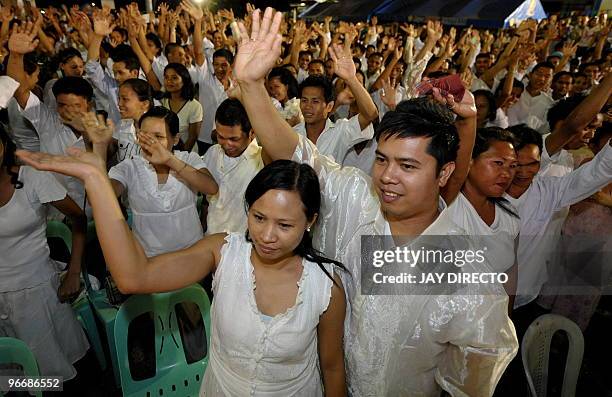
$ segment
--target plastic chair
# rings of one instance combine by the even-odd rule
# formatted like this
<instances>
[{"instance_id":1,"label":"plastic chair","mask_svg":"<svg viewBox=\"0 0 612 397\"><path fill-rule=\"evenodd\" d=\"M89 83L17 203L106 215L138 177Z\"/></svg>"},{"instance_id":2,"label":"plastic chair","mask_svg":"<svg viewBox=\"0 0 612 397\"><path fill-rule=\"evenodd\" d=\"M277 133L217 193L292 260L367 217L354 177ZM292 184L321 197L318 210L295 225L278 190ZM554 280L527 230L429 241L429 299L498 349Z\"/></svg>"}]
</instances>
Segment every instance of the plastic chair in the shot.
<instances>
[{"instance_id":1,"label":"plastic chair","mask_svg":"<svg viewBox=\"0 0 612 397\"><path fill-rule=\"evenodd\" d=\"M562 386L561 397L574 397L583 356L584 342L581 330L574 322L565 317L555 314L545 314L534 320L525 333L521 345L523 365L532 397L546 397L547 393L549 358L552 337L558 331L563 331L567 334L569 345Z\"/></svg>"},{"instance_id":2,"label":"plastic chair","mask_svg":"<svg viewBox=\"0 0 612 397\"><path fill-rule=\"evenodd\" d=\"M142 295L133 295L122 305L117 315L114 333L122 387L124 396L157 396L166 395L197 396L205 369L208 363L208 351L210 344L210 301L202 286L195 284L183 289L171 292ZM149 312L153 313L155 328L156 373L154 377L137 381L132 378L129 367L128 356L128 328L131 321L141 315ZM199 361L187 365L184 353L182 340L180 335L175 307L179 302L193 302L198 305L203 319L206 333L207 347L206 356Z\"/></svg>"},{"instance_id":3,"label":"plastic chair","mask_svg":"<svg viewBox=\"0 0 612 397\"><path fill-rule=\"evenodd\" d=\"M73 302L72 306L81 325L85 330L102 370L106 369L107 364L105 355L102 346L99 333L92 309L90 305L89 298L87 294L90 289L89 276L84 269L84 278L86 286L86 294L82 295ZM47 239L52 238L59 238L63 240L69 253L71 253L72 243L72 235L71 231L66 224L58 221L48 221L46 231ZM82 264L83 268L85 268L85 264Z\"/></svg>"},{"instance_id":4,"label":"plastic chair","mask_svg":"<svg viewBox=\"0 0 612 397\"><path fill-rule=\"evenodd\" d=\"M39 369L35 358L33 354L25 343L18 339L7 337L0 337L0 364L19 364L23 369L24 375L30 377L39 376ZM42 392L37 391L29 393L38 397L42 397ZM0 390L0 396L4 395Z\"/></svg>"}]
</instances>

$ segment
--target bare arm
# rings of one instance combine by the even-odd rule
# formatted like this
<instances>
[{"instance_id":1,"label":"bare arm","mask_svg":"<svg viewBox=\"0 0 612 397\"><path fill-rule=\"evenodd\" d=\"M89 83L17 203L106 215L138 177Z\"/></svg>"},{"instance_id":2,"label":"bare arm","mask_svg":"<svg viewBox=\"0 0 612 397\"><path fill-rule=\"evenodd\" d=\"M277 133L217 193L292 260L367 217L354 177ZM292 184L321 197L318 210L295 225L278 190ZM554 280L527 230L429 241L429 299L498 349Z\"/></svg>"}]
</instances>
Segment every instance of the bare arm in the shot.
<instances>
[{"instance_id":1,"label":"bare arm","mask_svg":"<svg viewBox=\"0 0 612 397\"><path fill-rule=\"evenodd\" d=\"M197 65L201 67L206 60L203 48L202 27L203 12L202 9L192 3L188 0L182 0L181 7L186 11L193 17L195 21L194 26L193 41L193 45L194 57Z\"/></svg>"},{"instance_id":2,"label":"bare arm","mask_svg":"<svg viewBox=\"0 0 612 397\"><path fill-rule=\"evenodd\" d=\"M320 317L319 324L317 328L318 338L319 356L325 392L325 397L334 396L342 397L346 395L346 388L343 345L344 323L346 307L345 296L339 276L335 276L336 284L332 286L331 297L327 310Z\"/></svg>"},{"instance_id":3,"label":"bare arm","mask_svg":"<svg viewBox=\"0 0 612 397\"><path fill-rule=\"evenodd\" d=\"M27 79L24 69L24 64L23 59L25 54L34 50L38 44L38 40L34 39L36 35L33 24L29 23L22 26L15 26L8 43L10 53L7 68L7 75L20 83L19 87L15 90L14 96L21 108L25 108L30 94L31 87L28 86Z\"/></svg>"}]
</instances>

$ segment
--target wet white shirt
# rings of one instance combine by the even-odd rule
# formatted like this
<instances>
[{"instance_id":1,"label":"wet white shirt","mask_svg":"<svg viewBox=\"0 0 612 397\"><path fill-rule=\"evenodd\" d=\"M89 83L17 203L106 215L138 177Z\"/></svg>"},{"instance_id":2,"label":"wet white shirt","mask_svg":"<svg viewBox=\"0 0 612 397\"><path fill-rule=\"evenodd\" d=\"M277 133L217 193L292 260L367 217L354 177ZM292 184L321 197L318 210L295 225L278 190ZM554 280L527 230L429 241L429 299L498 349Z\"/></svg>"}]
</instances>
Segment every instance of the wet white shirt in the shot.
<instances>
[{"instance_id":1,"label":"wet white shirt","mask_svg":"<svg viewBox=\"0 0 612 397\"><path fill-rule=\"evenodd\" d=\"M199 92L198 99L202 106L204 115L198 138L199 141L205 142L210 144L213 142L211 136L212 132L215 128L215 115L218 107L224 100L229 99L223 85L214 75L214 70L206 57L202 66L197 66L197 75L194 84L199 84Z\"/></svg>"},{"instance_id":2,"label":"wet white shirt","mask_svg":"<svg viewBox=\"0 0 612 397\"><path fill-rule=\"evenodd\" d=\"M174 171L170 173L165 184L159 184L156 173L152 165L142 157L135 157L123 161L109 170L109 177L121 183L127 191L127 195L133 215L133 231L136 237L142 245L146 255L150 257L186 248L194 244L203 237L203 233L196 206L197 198L197 192L176 178ZM204 164L198 154L179 151L175 151L174 155L180 160L190 165L196 169L204 168Z\"/></svg>"},{"instance_id":3,"label":"wet white shirt","mask_svg":"<svg viewBox=\"0 0 612 397\"><path fill-rule=\"evenodd\" d=\"M203 155L203 162L219 186L218 194L206 196L209 203L207 219L207 235L222 232L235 232L244 233L247 228L247 218L244 197L247 186L253 178L264 166L261 156L261 148L254 139L239 157L228 157L219 144L214 145Z\"/></svg>"},{"instance_id":4,"label":"wet white shirt","mask_svg":"<svg viewBox=\"0 0 612 397\"><path fill-rule=\"evenodd\" d=\"M542 92L533 98L528 92L526 88L517 102L508 109L507 113L509 126L513 126L519 124L525 124L531 128L538 130L545 124L547 123L547 112L553 105L555 101L549 94Z\"/></svg>"}]
</instances>

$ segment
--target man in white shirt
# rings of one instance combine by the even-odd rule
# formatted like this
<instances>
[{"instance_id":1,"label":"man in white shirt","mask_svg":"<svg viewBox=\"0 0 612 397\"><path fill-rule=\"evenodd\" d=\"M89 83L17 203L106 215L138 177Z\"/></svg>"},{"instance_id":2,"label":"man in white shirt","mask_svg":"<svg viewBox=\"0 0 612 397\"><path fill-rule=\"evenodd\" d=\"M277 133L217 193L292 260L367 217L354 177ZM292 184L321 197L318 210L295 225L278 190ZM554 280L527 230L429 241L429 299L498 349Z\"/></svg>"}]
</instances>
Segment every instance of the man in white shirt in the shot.
<instances>
[{"instance_id":1,"label":"man in white shirt","mask_svg":"<svg viewBox=\"0 0 612 397\"><path fill-rule=\"evenodd\" d=\"M367 61L367 66L365 74L366 79L365 84L366 89L369 90L370 88L378 78L382 72L383 62L383 55L379 52L374 52L368 56Z\"/></svg>"},{"instance_id":2,"label":"man in white shirt","mask_svg":"<svg viewBox=\"0 0 612 397\"><path fill-rule=\"evenodd\" d=\"M552 89L552 96L555 101L558 101L567 98L572 91L573 77L573 73L562 71L555 74L553 78L551 87Z\"/></svg>"},{"instance_id":3,"label":"man in white shirt","mask_svg":"<svg viewBox=\"0 0 612 397\"><path fill-rule=\"evenodd\" d=\"M254 136L248 116L242 104L237 99L226 99L218 107L215 119L218 143L214 145L204 154L203 159L205 166L211 174L219 186L218 192L212 196L207 196L208 210L206 221L207 226L206 235L223 232L245 232L247 227L247 216L244 204L244 194L251 179L264 167L261 150Z\"/></svg>"},{"instance_id":4,"label":"man in white shirt","mask_svg":"<svg viewBox=\"0 0 612 397\"><path fill-rule=\"evenodd\" d=\"M502 372L516 352L518 344L507 311L507 298L504 294L472 295L472 291L463 291L466 295L417 295L404 292L394 296L369 294L361 289L361 238L366 235L420 236L430 234L447 235L455 228L446 215L439 193L454 172L458 146L457 132L448 111L427 99L403 103L401 111L387 114L383 123L377 158L371 179L353 168L341 168L328 157L321 155L313 143L292 131L271 105L265 87L265 77L280 52L280 43L274 40L281 18L280 12L270 24L272 10L268 8L258 37L242 37L234 71L241 88L243 102L260 142L273 159L291 158L310 165L318 172L324 204L314 236L318 249L343 263L352 275L343 279L351 307L345 326L345 353L349 393L354 396L405 395L439 396L441 388L454 395L491 395ZM354 67L348 47L343 52L337 47L329 51L339 70ZM460 105L450 101L449 106L471 119L475 117L473 102ZM458 168L464 169L473 145L465 144L458 159ZM475 131L475 120L469 127ZM257 10L252 18L260 18Z\"/></svg>"},{"instance_id":5,"label":"man in white shirt","mask_svg":"<svg viewBox=\"0 0 612 397\"><path fill-rule=\"evenodd\" d=\"M336 67L335 74L342 78L355 98L359 113L351 118L337 120L335 123L328 119L334 104L333 89L329 81L324 76L310 76L299 85L300 108L305 121L295 126L294 130L316 144L321 153L334 158L338 163L342 162L348 152L354 145L373 137L374 131L371 123L378 118L378 111L371 97L357 78L354 64L351 58L351 63L346 70Z\"/></svg>"},{"instance_id":6,"label":"man in white shirt","mask_svg":"<svg viewBox=\"0 0 612 397\"><path fill-rule=\"evenodd\" d=\"M518 101L507 110L509 126L520 124L524 124L536 130L543 126L546 122L546 115L548 110L554 103L554 99L546 93L550 85L553 74L554 66L547 62L542 62L535 66L529 76L529 82Z\"/></svg>"}]
</instances>

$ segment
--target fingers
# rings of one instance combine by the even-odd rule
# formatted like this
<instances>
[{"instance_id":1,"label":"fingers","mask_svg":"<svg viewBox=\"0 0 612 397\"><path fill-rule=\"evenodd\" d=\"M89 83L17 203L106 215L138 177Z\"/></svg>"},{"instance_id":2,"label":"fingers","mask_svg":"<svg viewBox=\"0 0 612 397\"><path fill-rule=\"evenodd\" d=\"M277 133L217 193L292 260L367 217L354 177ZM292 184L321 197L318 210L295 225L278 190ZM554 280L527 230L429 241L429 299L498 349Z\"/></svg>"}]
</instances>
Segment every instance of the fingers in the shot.
<instances>
[{"instance_id":1,"label":"fingers","mask_svg":"<svg viewBox=\"0 0 612 397\"><path fill-rule=\"evenodd\" d=\"M260 11L261 10L257 9L253 12L252 19L251 34L250 36L251 40L255 40L259 37L260 25Z\"/></svg>"}]
</instances>

